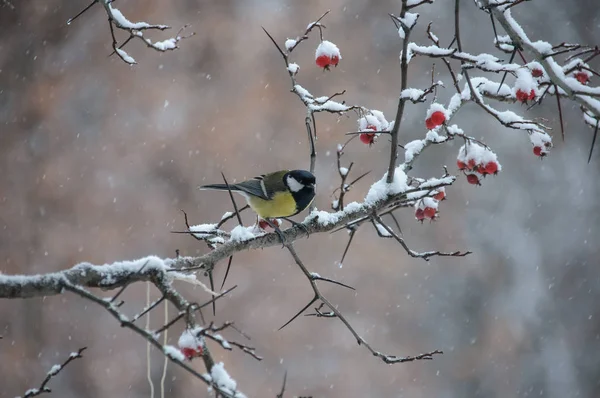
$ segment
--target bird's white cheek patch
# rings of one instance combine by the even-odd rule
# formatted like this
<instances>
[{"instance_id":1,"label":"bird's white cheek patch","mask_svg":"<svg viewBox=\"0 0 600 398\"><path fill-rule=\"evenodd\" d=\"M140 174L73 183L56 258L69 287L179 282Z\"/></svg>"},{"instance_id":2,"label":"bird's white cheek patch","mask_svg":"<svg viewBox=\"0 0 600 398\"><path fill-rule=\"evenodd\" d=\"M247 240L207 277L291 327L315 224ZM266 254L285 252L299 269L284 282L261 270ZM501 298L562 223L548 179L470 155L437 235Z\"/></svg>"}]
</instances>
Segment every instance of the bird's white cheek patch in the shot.
<instances>
[{"instance_id":1,"label":"bird's white cheek patch","mask_svg":"<svg viewBox=\"0 0 600 398\"><path fill-rule=\"evenodd\" d=\"M290 176L288 176L287 179L287 184L289 188L292 192L298 192L304 188L304 185L303 185L297 181L297 180Z\"/></svg>"}]
</instances>

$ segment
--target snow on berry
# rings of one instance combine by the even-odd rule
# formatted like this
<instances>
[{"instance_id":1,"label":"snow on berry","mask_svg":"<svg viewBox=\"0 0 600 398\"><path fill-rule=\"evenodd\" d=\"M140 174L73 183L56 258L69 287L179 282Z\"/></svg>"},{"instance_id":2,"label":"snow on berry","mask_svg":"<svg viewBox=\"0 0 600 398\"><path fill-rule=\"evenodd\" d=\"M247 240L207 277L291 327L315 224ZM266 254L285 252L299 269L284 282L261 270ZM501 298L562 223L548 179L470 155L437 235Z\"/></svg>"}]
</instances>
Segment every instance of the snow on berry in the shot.
<instances>
[{"instance_id":1,"label":"snow on berry","mask_svg":"<svg viewBox=\"0 0 600 398\"><path fill-rule=\"evenodd\" d=\"M436 194L432 197L438 201L440 201L445 200L446 196L445 195L445 189L446 188L442 187L438 189Z\"/></svg>"},{"instance_id":2,"label":"snow on berry","mask_svg":"<svg viewBox=\"0 0 600 398\"><path fill-rule=\"evenodd\" d=\"M530 142L534 145L533 151L535 155L541 157L546 156L548 151L552 148L552 139L548 134L539 132L532 132L529 136Z\"/></svg>"},{"instance_id":3,"label":"snow on berry","mask_svg":"<svg viewBox=\"0 0 600 398\"><path fill-rule=\"evenodd\" d=\"M416 203L415 208L415 216L418 221L422 221L426 218L432 220L436 218L437 211L438 207L438 202L434 198L426 197Z\"/></svg>"},{"instance_id":4,"label":"snow on berry","mask_svg":"<svg viewBox=\"0 0 600 398\"><path fill-rule=\"evenodd\" d=\"M189 360L202 355L203 351L203 343L202 338L198 338L197 335L202 329L200 328L196 328L192 330L187 329L181 334L178 341L178 345L183 355Z\"/></svg>"},{"instance_id":5,"label":"snow on berry","mask_svg":"<svg viewBox=\"0 0 600 398\"><path fill-rule=\"evenodd\" d=\"M514 85L513 90L513 95L521 102L525 103L529 100L535 99L537 90L538 88L536 80L533 78L532 74L528 68L520 68L516 70L517 78Z\"/></svg>"},{"instance_id":6,"label":"snow on berry","mask_svg":"<svg viewBox=\"0 0 600 398\"><path fill-rule=\"evenodd\" d=\"M429 197L425 197L419 201L415 204L415 217L421 221L425 218L431 219L435 219L437 213L438 205L438 201L433 198Z\"/></svg>"},{"instance_id":7,"label":"snow on berry","mask_svg":"<svg viewBox=\"0 0 600 398\"><path fill-rule=\"evenodd\" d=\"M532 77L537 78L543 77L544 75L544 69L540 63L535 61L531 61L533 62L530 62L526 65L529 69L531 73Z\"/></svg>"},{"instance_id":8,"label":"snow on berry","mask_svg":"<svg viewBox=\"0 0 600 398\"><path fill-rule=\"evenodd\" d=\"M441 104L437 103L432 103L427 112L426 117L425 124L426 122L426 127L430 130L443 124L448 119L446 110Z\"/></svg>"},{"instance_id":9,"label":"snow on berry","mask_svg":"<svg viewBox=\"0 0 600 398\"><path fill-rule=\"evenodd\" d=\"M465 169L477 172L483 175L490 174L497 174L502 168L495 153L488 148L474 142L470 142L469 144L464 144L459 150L457 160L457 165L460 170L465 170Z\"/></svg>"},{"instance_id":10,"label":"snow on berry","mask_svg":"<svg viewBox=\"0 0 600 398\"><path fill-rule=\"evenodd\" d=\"M330 65L336 66L342 58L338 47L333 43L324 39L319 45L316 50L315 55L315 59L317 66L328 70Z\"/></svg>"},{"instance_id":11,"label":"snow on berry","mask_svg":"<svg viewBox=\"0 0 600 398\"><path fill-rule=\"evenodd\" d=\"M586 70L580 70L582 71L577 71L573 76L579 83L584 84L584 85L588 83L590 78L591 78L592 74Z\"/></svg>"},{"instance_id":12,"label":"snow on berry","mask_svg":"<svg viewBox=\"0 0 600 398\"><path fill-rule=\"evenodd\" d=\"M516 93L515 95L518 101L523 102L521 103L526 103L530 100L536 99L535 98L535 92L536 91L532 90L528 93L519 89Z\"/></svg>"},{"instance_id":13,"label":"snow on berry","mask_svg":"<svg viewBox=\"0 0 600 398\"><path fill-rule=\"evenodd\" d=\"M393 122L391 123L387 121L382 111L374 110L370 110L369 113L359 119L358 120L358 125L359 131L364 131L367 129L373 130L372 126L375 127L375 131L385 131L389 130L393 126Z\"/></svg>"}]
</instances>

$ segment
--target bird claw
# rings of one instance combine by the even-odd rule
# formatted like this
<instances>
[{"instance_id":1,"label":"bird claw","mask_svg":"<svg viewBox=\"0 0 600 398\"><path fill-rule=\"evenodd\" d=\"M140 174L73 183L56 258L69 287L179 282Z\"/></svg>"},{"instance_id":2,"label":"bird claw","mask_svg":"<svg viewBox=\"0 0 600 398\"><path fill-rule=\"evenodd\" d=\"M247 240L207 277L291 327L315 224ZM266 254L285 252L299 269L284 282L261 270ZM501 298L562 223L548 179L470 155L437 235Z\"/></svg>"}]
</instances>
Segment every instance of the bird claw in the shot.
<instances>
[{"instance_id":1,"label":"bird claw","mask_svg":"<svg viewBox=\"0 0 600 398\"><path fill-rule=\"evenodd\" d=\"M307 227L304 224L300 223L297 222L288 218L284 217L283 219L291 223L293 226L303 230L307 235L307 238L311 237Z\"/></svg>"},{"instance_id":2,"label":"bird claw","mask_svg":"<svg viewBox=\"0 0 600 398\"><path fill-rule=\"evenodd\" d=\"M274 230L277 234L282 244L282 248L286 247L285 246L285 237L279 227L269 219L264 219L270 227L274 229Z\"/></svg>"}]
</instances>

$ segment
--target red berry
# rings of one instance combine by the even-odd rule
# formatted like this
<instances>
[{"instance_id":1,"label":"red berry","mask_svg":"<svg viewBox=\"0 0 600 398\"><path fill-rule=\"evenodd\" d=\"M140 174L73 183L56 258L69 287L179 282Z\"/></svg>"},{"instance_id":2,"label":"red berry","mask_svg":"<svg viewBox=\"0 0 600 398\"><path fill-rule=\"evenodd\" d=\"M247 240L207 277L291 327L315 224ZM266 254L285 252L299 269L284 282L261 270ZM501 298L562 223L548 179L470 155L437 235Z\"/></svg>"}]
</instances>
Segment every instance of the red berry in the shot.
<instances>
[{"instance_id":1,"label":"red berry","mask_svg":"<svg viewBox=\"0 0 600 398\"><path fill-rule=\"evenodd\" d=\"M588 75L584 72L583 71L579 71L574 74L574 76L578 81L579 83L583 84L587 84L589 80L589 79Z\"/></svg>"},{"instance_id":2,"label":"red berry","mask_svg":"<svg viewBox=\"0 0 600 398\"><path fill-rule=\"evenodd\" d=\"M457 165L459 170L463 170L468 166L465 163L460 160L457 160Z\"/></svg>"},{"instance_id":3,"label":"red berry","mask_svg":"<svg viewBox=\"0 0 600 398\"><path fill-rule=\"evenodd\" d=\"M271 226L268 221L264 219L260 219L258 224L261 229L266 230L266 229L271 227ZM276 219L270 219L269 221L274 225L278 227L280 226L280 222Z\"/></svg>"},{"instance_id":4,"label":"red berry","mask_svg":"<svg viewBox=\"0 0 600 398\"><path fill-rule=\"evenodd\" d=\"M527 102L527 93L519 89L520 90L517 90L516 96L517 100L524 103Z\"/></svg>"},{"instance_id":5,"label":"red berry","mask_svg":"<svg viewBox=\"0 0 600 398\"><path fill-rule=\"evenodd\" d=\"M467 167L467 169L472 170L476 168L476 164L474 159L470 159L468 162Z\"/></svg>"},{"instance_id":6,"label":"red berry","mask_svg":"<svg viewBox=\"0 0 600 398\"><path fill-rule=\"evenodd\" d=\"M415 213L415 218L416 216L417 220L421 221L425 218L424 211L425 210L418 208Z\"/></svg>"},{"instance_id":7,"label":"red berry","mask_svg":"<svg viewBox=\"0 0 600 398\"><path fill-rule=\"evenodd\" d=\"M431 120L435 125L436 126L438 126L442 125L445 121L446 120L445 115L443 112L439 111L434 111L436 112L433 112L430 118Z\"/></svg>"},{"instance_id":8,"label":"red berry","mask_svg":"<svg viewBox=\"0 0 600 398\"><path fill-rule=\"evenodd\" d=\"M467 181L471 184L476 185L480 185L479 180L479 178L474 174L468 174L467 177Z\"/></svg>"},{"instance_id":9,"label":"red berry","mask_svg":"<svg viewBox=\"0 0 600 398\"><path fill-rule=\"evenodd\" d=\"M370 129L374 131L377 131L377 127L373 125L370 125L370 124L366 126L366 129Z\"/></svg>"},{"instance_id":10,"label":"red berry","mask_svg":"<svg viewBox=\"0 0 600 398\"><path fill-rule=\"evenodd\" d=\"M485 165L484 169L487 174L497 174L498 170L498 164L492 160Z\"/></svg>"},{"instance_id":11,"label":"red berry","mask_svg":"<svg viewBox=\"0 0 600 398\"><path fill-rule=\"evenodd\" d=\"M374 143L375 137L375 133L361 133L359 136L360 140L365 144L366 144L370 145Z\"/></svg>"},{"instance_id":12,"label":"red berry","mask_svg":"<svg viewBox=\"0 0 600 398\"><path fill-rule=\"evenodd\" d=\"M339 62L339 57L336 55L335 55L331 58L330 63L332 65L337 66Z\"/></svg>"},{"instance_id":13,"label":"red berry","mask_svg":"<svg viewBox=\"0 0 600 398\"><path fill-rule=\"evenodd\" d=\"M434 199L441 201L445 199L445 193L442 191L441 191L434 195Z\"/></svg>"},{"instance_id":14,"label":"red berry","mask_svg":"<svg viewBox=\"0 0 600 398\"><path fill-rule=\"evenodd\" d=\"M537 156L542 157L546 155L546 152L539 146L535 146L533 149L533 153Z\"/></svg>"},{"instance_id":15,"label":"red berry","mask_svg":"<svg viewBox=\"0 0 600 398\"><path fill-rule=\"evenodd\" d=\"M431 207L426 207L423 211L425 218L432 219L434 219L436 214L436 209Z\"/></svg>"},{"instance_id":16,"label":"red berry","mask_svg":"<svg viewBox=\"0 0 600 398\"><path fill-rule=\"evenodd\" d=\"M327 55L320 55L320 56L316 58L316 65L322 68L326 68L332 63L332 59ZM336 63L337 65L337 60Z\"/></svg>"},{"instance_id":17,"label":"red berry","mask_svg":"<svg viewBox=\"0 0 600 398\"><path fill-rule=\"evenodd\" d=\"M427 118L429 119L426 119L425 124L427 129L430 130L434 129L437 125L435 124L431 118Z\"/></svg>"},{"instance_id":18,"label":"red berry","mask_svg":"<svg viewBox=\"0 0 600 398\"><path fill-rule=\"evenodd\" d=\"M259 228L263 229L263 230L267 229L268 226L269 228L269 225L266 220L262 219L260 220L259 221Z\"/></svg>"},{"instance_id":19,"label":"red berry","mask_svg":"<svg viewBox=\"0 0 600 398\"><path fill-rule=\"evenodd\" d=\"M527 103L528 100L532 100L535 99L535 92L533 89L528 93L525 92L520 89L518 90L517 91L516 96L517 100L523 103Z\"/></svg>"},{"instance_id":20,"label":"red berry","mask_svg":"<svg viewBox=\"0 0 600 398\"><path fill-rule=\"evenodd\" d=\"M201 346L198 346L197 349L189 348L190 347L185 347L181 349L182 354L189 360L193 359L194 357L198 357L202 355L203 351Z\"/></svg>"},{"instance_id":21,"label":"red berry","mask_svg":"<svg viewBox=\"0 0 600 398\"><path fill-rule=\"evenodd\" d=\"M534 68L531 73L533 77L538 78L543 76L543 72L542 70L538 68Z\"/></svg>"}]
</instances>

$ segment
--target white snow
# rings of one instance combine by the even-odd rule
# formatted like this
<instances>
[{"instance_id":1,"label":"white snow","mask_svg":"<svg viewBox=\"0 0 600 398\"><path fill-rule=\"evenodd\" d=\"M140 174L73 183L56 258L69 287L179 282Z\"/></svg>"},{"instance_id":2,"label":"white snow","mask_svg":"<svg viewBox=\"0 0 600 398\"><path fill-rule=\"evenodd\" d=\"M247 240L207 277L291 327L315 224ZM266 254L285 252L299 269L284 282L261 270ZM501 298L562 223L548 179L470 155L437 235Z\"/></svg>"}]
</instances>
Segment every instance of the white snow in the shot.
<instances>
[{"instance_id":1,"label":"white snow","mask_svg":"<svg viewBox=\"0 0 600 398\"><path fill-rule=\"evenodd\" d=\"M516 71L517 77L514 86L513 90L513 94L516 95L517 91L520 90L528 94L533 90L537 97L537 92L538 88L536 79L532 77L530 69L523 67L525 68L520 68Z\"/></svg>"},{"instance_id":2,"label":"white snow","mask_svg":"<svg viewBox=\"0 0 600 398\"><path fill-rule=\"evenodd\" d=\"M409 163L413 161L414 157L419 154L425 146L426 143L425 140L414 140L404 145L405 153L405 162Z\"/></svg>"},{"instance_id":3,"label":"white snow","mask_svg":"<svg viewBox=\"0 0 600 398\"><path fill-rule=\"evenodd\" d=\"M466 164L467 164L471 161L476 165L481 165L485 166L488 162L496 162L498 166L498 171L501 171L502 168L500 164L497 159L497 155L492 151L488 148L482 146L474 142L470 142L470 143L463 145L459 150L457 158L459 160Z\"/></svg>"},{"instance_id":4,"label":"white snow","mask_svg":"<svg viewBox=\"0 0 600 398\"><path fill-rule=\"evenodd\" d=\"M175 38L171 38L163 41L152 43L151 44L150 40L146 39L146 41L158 50L163 51L171 50L177 48L177 39Z\"/></svg>"},{"instance_id":5,"label":"white snow","mask_svg":"<svg viewBox=\"0 0 600 398\"><path fill-rule=\"evenodd\" d=\"M136 64L136 62L134 58L128 55L128 53L121 49L117 48L116 47L116 51L123 60L125 62L132 65L132 64Z\"/></svg>"},{"instance_id":6,"label":"white snow","mask_svg":"<svg viewBox=\"0 0 600 398\"><path fill-rule=\"evenodd\" d=\"M297 42L296 40L292 39L287 39L285 42L285 48L289 51L293 49L296 46Z\"/></svg>"},{"instance_id":7,"label":"white snow","mask_svg":"<svg viewBox=\"0 0 600 398\"><path fill-rule=\"evenodd\" d=\"M347 170L349 169L345 167L341 167L340 166L339 171L342 176L346 176L347 175L349 170Z\"/></svg>"},{"instance_id":8,"label":"white snow","mask_svg":"<svg viewBox=\"0 0 600 398\"><path fill-rule=\"evenodd\" d=\"M194 232L194 235L199 238L205 237L207 235L213 235L218 232L217 225L218 224L214 224L208 223L206 224L202 224L190 226L189 229L192 232Z\"/></svg>"},{"instance_id":9,"label":"white snow","mask_svg":"<svg viewBox=\"0 0 600 398\"><path fill-rule=\"evenodd\" d=\"M62 369L62 365L58 364L54 364L50 370L49 370L47 374L50 376L54 376Z\"/></svg>"},{"instance_id":10,"label":"white snow","mask_svg":"<svg viewBox=\"0 0 600 398\"><path fill-rule=\"evenodd\" d=\"M411 60L413 54L432 56L435 57L448 56L454 53L457 50L453 49L442 48L435 45L429 46L420 46L413 42L408 44L407 51L407 61Z\"/></svg>"},{"instance_id":11,"label":"white snow","mask_svg":"<svg viewBox=\"0 0 600 398\"><path fill-rule=\"evenodd\" d=\"M401 22L400 27L399 25L398 33L401 39L405 39L406 35L404 29L404 25L410 31L414 26L415 25L418 18L419 14L418 14L407 12L403 18L398 18Z\"/></svg>"},{"instance_id":12,"label":"white snow","mask_svg":"<svg viewBox=\"0 0 600 398\"><path fill-rule=\"evenodd\" d=\"M223 362L218 362L220 363L215 363L211 369L211 375L213 383L217 385L220 388L225 388L233 392L236 390L237 384L235 380L231 378L225 369Z\"/></svg>"},{"instance_id":13,"label":"white snow","mask_svg":"<svg viewBox=\"0 0 600 398\"><path fill-rule=\"evenodd\" d=\"M445 127L449 135L454 135L458 134L460 135L464 135L464 131L455 124Z\"/></svg>"},{"instance_id":14,"label":"white snow","mask_svg":"<svg viewBox=\"0 0 600 398\"><path fill-rule=\"evenodd\" d=\"M310 110L317 111L341 112L348 111L349 106L343 104L332 100L329 100L324 103L320 104L309 104L308 106Z\"/></svg>"},{"instance_id":15,"label":"white snow","mask_svg":"<svg viewBox=\"0 0 600 398\"><path fill-rule=\"evenodd\" d=\"M373 206L380 201L386 199L390 196L396 195L407 190L408 188L407 177L401 166L395 168L394 179L391 184L387 184L386 180L387 178L387 171L382 178L371 186L365 198L364 204L368 206Z\"/></svg>"},{"instance_id":16,"label":"white snow","mask_svg":"<svg viewBox=\"0 0 600 398\"><path fill-rule=\"evenodd\" d=\"M252 227L247 228L241 225L238 225L231 231L230 236L230 241L241 242L253 239L256 236L250 231L254 228Z\"/></svg>"},{"instance_id":17,"label":"white snow","mask_svg":"<svg viewBox=\"0 0 600 398\"><path fill-rule=\"evenodd\" d=\"M370 110L369 113L359 119L358 120L358 130L368 132L374 132L371 128L367 128L367 126L372 126L376 128L376 131L388 131L391 127L391 123L387 121L382 111L374 110Z\"/></svg>"},{"instance_id":18,"label":"white snow","mask_svg":"<svg viewBox=\"0 0 600 398\"><path fill-rule=\"evenodd\" d=\"M188 348L196 350L202 347L202 342L200 338L196 337L198 333L202 331L202 328L197 327L192 330L187 329L183 331L179 338L178 343L178 348Z\"/></svg>"},{"instance_id":19,"label":"white snow","mask_svg":"<svg viewBox=\"0 0 600 398\"><path fill-rule=\"evenodd\" d=\"M401 93L401 98L403 98L408 99L412 101L416 101L420 99L424 94L424 90L417 89L413 88L407 88L409 89L404 89Z\"/></svg>"},{"instance_id":20,"label":"white snow","mask_svg":"<svg viewBox=\"0 0 600 398\"><path fill-rule=\"evenodd\" d=\"M297 72L298 74L299 68L300 68L298 64L294 63L290 63L287 68L289 72L295 75Z\"/></svg>"},{"instance_id":21,"label":"white snow","mask_svg":"<svg viewBox=\"0 0 600 398\"><path fill-rule=\"evenodd\" d=\"M377 222L375 222L375 227L376 227L379 234L384 237L390 237L392 236L385 227L381 224Z\"/></svg>"},{"instance_id":22,"label":"white snow","mask_svg":"<svg viewBox=\"0 0 600 398\"><path fill-rule=\"evenodd\" d=\"M323 55L328 56L326 57L332 58L337 57L339 61L342 59L339 48L333 43L324 39L319 45L316 50L315 55L315 59Z\"/></svg>"},{"instance_id":23,"label":"white snow","mask_svg":"<svg viewBox=\"0 0 600 398\"><path fill-rule=\"evenodd\" d=\"M181 362L185 361L185 357L183 353L180 350L173 346L169 345L165 345L164 347L163 345L163 352L169 357L173 359L177 360Z\"/></svg>"},{"instance_id":24,"label":"white snow","mask_svg":"<svg viewBox=\"0 0 600 398\"><path fill-rule=\"evenodd\" d=\"M545 149L545 144L548 143L552 144L552 140L551 138L548 134L539 132L532 132L529 136L530 141L534 146L538 146L542 148L543 149Z\"/></svg>"},{"instance_id":25,"label":"white snow","mask_svg":"<svg viewBox=\"0 0 600 398\"><path fill-rule=\"evenodd\" d=\"M123 28L128 29L139 30L154 27L161 29L168 28L164 25L152 25L145 22L132 22L127 19L119 9L113 8L109 2L108 7L111 14L117 25Z\"/></svg>"},{"instance_id":26,"label":"white snow","mask_svg":"<svg viewBox=\"0 0 600 398\"><path fill-rule=\"evenodd\" d=\"M301 85L297 84L294 87L295 91L304 99L302 100L311 100L308 102L312 102L313 101L313 97L308 90L304 89Z\"/></svg>"},{"instance_id":27,"label":"white snow","mask_svg":"<svg viewBox=\"0 0 600 398\"><path fill-rule=\"evenodd\" d=\"M446 120L448 120L450 115L448 113L444 107L444 106L438 103L432 103L427 111L426 116L426 118L430 118L433 113L438 111L443 113L445 117Z\"/></svg>"}]
</instances>

